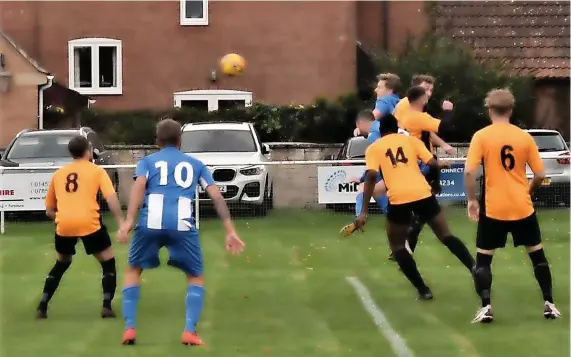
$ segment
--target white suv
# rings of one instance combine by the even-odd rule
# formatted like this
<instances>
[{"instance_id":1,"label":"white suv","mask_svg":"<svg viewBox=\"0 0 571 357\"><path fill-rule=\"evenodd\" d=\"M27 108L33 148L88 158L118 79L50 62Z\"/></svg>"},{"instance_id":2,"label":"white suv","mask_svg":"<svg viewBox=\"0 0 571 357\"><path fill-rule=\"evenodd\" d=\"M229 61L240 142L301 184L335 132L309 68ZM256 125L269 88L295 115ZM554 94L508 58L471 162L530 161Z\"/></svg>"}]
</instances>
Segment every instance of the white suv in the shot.
<instances>
[{"instance_id":1,"label":"white suv","mask_svg":"<svg viewBox=\"0 0 571 357\"><path fill-rule=\"evenodd\" d=\"M193 123L185 124L182 128L182 151L204 162L212 172L213 177L223 196L229 204L237 208L251 207L258 214L265 215L273 206L273 184L267 168L264 164L270 160L270 150L267 145L261 143L259 137L252 124L248 123L224 122L212 122L208 123ZM205 193L201 191L199 200L210 201Z\"/></svg>"}]
</instances>

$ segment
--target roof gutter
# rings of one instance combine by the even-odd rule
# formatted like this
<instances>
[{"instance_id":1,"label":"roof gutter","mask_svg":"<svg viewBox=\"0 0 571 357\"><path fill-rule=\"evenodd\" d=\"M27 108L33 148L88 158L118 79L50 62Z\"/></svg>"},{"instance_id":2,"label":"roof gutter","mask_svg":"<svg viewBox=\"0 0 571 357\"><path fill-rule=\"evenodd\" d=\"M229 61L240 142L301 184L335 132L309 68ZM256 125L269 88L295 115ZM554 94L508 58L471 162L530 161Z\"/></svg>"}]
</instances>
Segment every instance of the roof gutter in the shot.
<instances>
[{"instance_id":1,"label":"roof gutter","mask_svg":"<svg viewBox=\"0 0 571 357\"><path fill-rule=\"evenodd\" d=\"M44 127L44 91L49 88L52 87L53 83L54 77L53 75L47 75L47 83L43 85L39 88L38 112L38 129L43 129Z\"/></svg>"}]
</instances>

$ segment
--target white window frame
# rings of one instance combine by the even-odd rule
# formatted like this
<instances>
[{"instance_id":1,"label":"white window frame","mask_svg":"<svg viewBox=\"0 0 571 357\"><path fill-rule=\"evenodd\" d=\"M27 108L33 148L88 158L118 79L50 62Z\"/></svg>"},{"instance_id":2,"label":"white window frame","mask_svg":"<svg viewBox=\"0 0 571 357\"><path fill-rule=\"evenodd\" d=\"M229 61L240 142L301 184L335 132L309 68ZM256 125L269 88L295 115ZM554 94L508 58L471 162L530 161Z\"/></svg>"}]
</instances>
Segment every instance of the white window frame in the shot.
<instances>
[{"instance_id":1,"label":"white window frame","mask_svg":"<svg viewBox=\"0 0 571 357\"><path fill-rule=\"evenodd\" d=\"M209 24L209 20L208 18L209 10L208 12L209 6L209 0L202 0L203 4L203 18L186 18L186 0L180 0L180 26L204 26Z\"/></svg>"},{"instance_id":2,"label":"white window frame","mask_svg":"<svg viewBox=\"0 0 571 357\"><path fill-rule=\"evenodd\" d=\"M82 38L68 41L68 87L73 90L85 95L122 95L122 41L120 40L105 38ZM117 85L114 87L99 87L99 82L100 78L99 71L99 47L116 47L116 81ZM88 88L80 87L75 87L75 47L91 47L92 60L91 63L92 87Z\"/></svg>"},{"instance_id":3,"label":"white window frame","mask_svg":"<svg viewBox=\"0 0 571 357\"><path fill-rule=\"evenodd\" d=\"M193 90L174 93L174 107L181 108L183 101L208 101L208 111L213 111L218 110L219 100L243 100L245 103L245 107L250 107L252 104L252 92L233 90L221 90L215 89L213 90Z\"/></svg>"}]
</instances>

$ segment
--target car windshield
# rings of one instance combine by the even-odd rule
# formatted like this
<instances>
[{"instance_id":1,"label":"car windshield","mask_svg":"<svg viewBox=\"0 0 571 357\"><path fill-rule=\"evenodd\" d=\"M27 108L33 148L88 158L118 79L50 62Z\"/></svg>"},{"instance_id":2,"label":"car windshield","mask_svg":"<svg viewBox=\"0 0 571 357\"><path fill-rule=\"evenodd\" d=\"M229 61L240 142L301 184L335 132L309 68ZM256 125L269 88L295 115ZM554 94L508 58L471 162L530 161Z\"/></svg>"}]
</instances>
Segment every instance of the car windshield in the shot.
<instances>
[{"instance_id":1,"label":"car windshield","mask_svg":"<svg viewBox=\"0 0 571 357\"><path fill-rule=\"evenodd\" d=\"M257 147L251 132L246 130L195 130L191 131L183 132L181 150L186 153L224 152L257 152Z\"/></svg>"},{"instance_id":2,"label":"car windshield","mask_svg":"<svg viewBox=\"0 0 571 357\"><path fill-rule=\"evenodd\" d=\"M365 156L365 152L369 144L368 140L367 140L363 138L358 138L360 139L355 139L350 141L347 155L348 158L363 157Z\"/></svg>"},{"instance_id":3,"label":"car windshield","mask_svg":"<svg viewBox=\"0 0 571 357\"><path fill-rule=\"evenodd\" d=\"M564 151L568 149L565 146L565 142L559 134L546 132L544 133L540 133L534 132L536 133L531 133L537 145L540 152Z\"/></svg>"},{"instance_id":4,"label":"car windshield","mask_svg":"<svg viewBox=\"0 0 571 357\"><path fill-rule=\"evenodd\" d=\"M17 139L7 153L7 159L21 159L44 158L57 158L70 156L68 149L68 144L73 135L69 134L43 134L28 134L23 135Z\"/></svg>"}]
</instances>

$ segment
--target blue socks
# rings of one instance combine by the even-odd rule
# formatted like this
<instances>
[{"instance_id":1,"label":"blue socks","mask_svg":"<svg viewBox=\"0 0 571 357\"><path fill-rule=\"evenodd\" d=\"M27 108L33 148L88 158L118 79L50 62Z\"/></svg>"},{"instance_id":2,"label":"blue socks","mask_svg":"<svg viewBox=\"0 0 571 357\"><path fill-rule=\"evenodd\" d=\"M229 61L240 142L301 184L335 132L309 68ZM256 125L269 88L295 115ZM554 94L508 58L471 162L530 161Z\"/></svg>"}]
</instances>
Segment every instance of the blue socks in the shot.
<instances>
[{"instance_id":1,"label":"blue socks","mask_svg":"<svg viewBox=\"0 0 571 357\"><path fill-rule=\"evenodd\" d=\"M139 299L140 293L140 286L136 285L125 287L122 291L122 312L124 317L126 329L135 328L135 323L137 311L137 304Z\"/></svg>"},{"instance_id":2,"label":"blue socks","mask_svg":"<svg viewBox=\"0 0 571 357\"><path fill-rule=\"evenodd\" d=\"M356 218L357 217L361 214L364 196L363 192L361 192L357 195L356 199L355 214Z\"/></svg>"},{"instance_id":3,"label":"blue socks","mask_svg":"<svg viewBox=\"0 0 571 357\"><path fill-rule=\"evenodd\" d=\"M202 310L204 302L204 289L202 286L194 285L189 285L187 288L187 292L185 301L186 305L186 314L185 331L194 332L197 324L199 320Z\"/></svg>"},{"instance_id":4,"label":"blue socks","mask_svg":"<svg viewBox=\"0 0 571 357\"><path fill-rule=\"evenodd\" d=\"M386 213L389 202L388 196L387 195L383 195L376 198L375 199L377 206L381 209L383 213ZM357 217L361 214L363 201L364 200L364 196L363 192L360 192L357 196L356 198L355 215Z\"/></svg>"}]
</instances>

